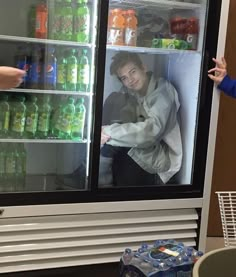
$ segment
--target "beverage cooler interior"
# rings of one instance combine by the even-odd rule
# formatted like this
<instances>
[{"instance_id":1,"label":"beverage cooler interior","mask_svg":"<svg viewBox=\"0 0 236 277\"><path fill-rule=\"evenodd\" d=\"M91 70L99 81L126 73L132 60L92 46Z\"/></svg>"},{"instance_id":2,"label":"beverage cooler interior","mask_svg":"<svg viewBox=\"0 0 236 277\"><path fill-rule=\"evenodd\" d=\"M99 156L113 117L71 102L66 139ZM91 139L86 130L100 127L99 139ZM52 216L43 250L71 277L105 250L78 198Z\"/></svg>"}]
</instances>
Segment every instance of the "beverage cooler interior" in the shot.
<instances>
[{"instance_id":1,"label":"beverage cooler interior","mask_svg":"<svg viewBox=\"0 0 236 277\"><path fill-rule=\"evenodd\" d=\"M173 85L177 92L180 104L180 108L178 112L178 119L180 127L183 155L180 170L164 184L169 185L192 184L196 142L199 104L201 95L202 69L204 50L205 33L207 14L207 1L142 1L120 0L122 1L110 0L109 7L107 43L105 75L104 95L103 102L104 107L103 114L103 125L107 125L115 123L122 123L119 113L107 112L106 104L111 102L114 92L123 92L127 90L121 80L115 75L111 73L111 66L116 56L123 52L133 53L137 54L148 71L152 72L152 76L156 79L162 78L168 81ZM121 29L123 21L125 28Z\"/></svg>"},{"instance_id":2,"label":"beverage cooler interior","mask_svg":"<svg viewBox=\"0 0 236 277\"><path fill-rule=\"evenodd\" d=\"M0 133L0 185L1 192L37 192L74 189L83 190L88 189L88 176L90 161L91 128L94 93L94 70L97 15L98 1L69 1L7 0L1 2L0 15L1 19L0 36L0 61L1 65L18 67L27 71L23 82L19 88L1 92Z\"/></svg>"},{"instance_id":3,"label":"beverage cooler interior","mask_svg":"<svg viewBox=\"0 0 236 277\"><path fill-rule=\"evenodd\" d=\"M95 90L96 86L96 64L98 21L98 11L99 1L71 0L64 1L52 0L45 1L29 0L2 0L0 12L0 64L19 67L26 70L27 74L20 88L9 90L1 94L0 109L0 171L1 184L0 188L1 192L75 190L88 190L90 185L88 179L92 163L91 156L91 143L92 139L94 100L98 95ZM180 104L179 117L183 149L183 158L181 167L174 179L174 184L191 184L193 171L202 66L204 50L204 36L207 12L207 0L188 1L146 0L137 1L125 0L109 0L109 7L104 85L103 104L113 91L119 91L121 87L120 81L115 77L110 75L110 66L113 56L119 52L130 52L137 53L143 62L156 78L162 77L172 83L178 93ZM112 18L117 11L123 13L123 21L131 14L136 16L135 27L121 27L113 25ZM102 124L107 120L103 115ZM85 22L78 21L81 16ZM167 184L173 185L170 180Z\"/></svg>"}]
</instances>

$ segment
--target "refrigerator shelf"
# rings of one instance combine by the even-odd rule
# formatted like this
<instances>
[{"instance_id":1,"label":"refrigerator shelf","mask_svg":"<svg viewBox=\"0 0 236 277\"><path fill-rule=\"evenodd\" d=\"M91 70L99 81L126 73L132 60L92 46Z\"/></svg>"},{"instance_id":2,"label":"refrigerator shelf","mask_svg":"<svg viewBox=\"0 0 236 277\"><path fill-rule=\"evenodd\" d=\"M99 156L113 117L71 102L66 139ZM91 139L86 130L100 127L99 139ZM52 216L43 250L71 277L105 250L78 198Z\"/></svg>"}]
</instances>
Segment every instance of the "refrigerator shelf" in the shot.
<instances>
[{"instance_id":1,"label":"refrigerator shelf","mask_svg":"<svg viewBox=\"0 0 236 277\"><path fill-rule=\"evenodd\" d=\"M132 8L143 8L147 6L149 7L147 8L154 7L164 8L179 9L193 9L200 8L201 6L201 4L192 3L186 2L175 1L165 0L141 0L137 1L129 0L111 0L110 3L110 5L115 6L124 6Z\"/></svg>"},{"instance_id":2,"label":"refrigerator shelf","mask_svg":"<svg viewBox=\"0 0 236 277\"><path fill-rule=\"evenodd\" d=\"M84 144L88 143L88 140L84 140L80 141L71 140L53 139L23 139L25 138L20 139L2 138L1 140L0 138L0 143L34 143L45 143L49 144L50 143L59 144L63 144L67 143L72 144Z\"/></svg>"},{"instance_id":3,"label":"refrigerator shelf","mask_svg":"<svg viewBox=\"0 0 236 277\"><path fill-rule=\"evenodd\" d=\"M79 92L69 91L51 90L33 89L29 89L13 88L14 89L4 90L7 91L11 91L25 93L45 94L63 95L83 96L85 97L86 96L88 97L93 96L93 93L89 92L83 92L77 91Z\"/></svg>"},{"instance_id":4,"label":"refrigerator shelf","mask_svg":"<svg viewBox=\"0 0 236 277\"><path fill-rule=\"evenodd\" d=\"M82 43L71 41L63 41L57 40L43 39L33 38L16 36L4 35L0 35L0 40L11 41L23 42L36 43L44 44L63 45L68 46L85 47L92 48L94 45L87 43Z\"/></svg>"},{"instance_id":5,"label":"refrigerator shelf","mask_svg":"<svg viewBox=\"0 0 236 277\"><path fill-rule=\"evenodd\" d=\"M189 54L187 53L192 54L194 53L201 54L201 51L189 50L168 49L162 48L157 48L139 47L123 46L111 45L107 45L107 49L109 50L118 51L124 51L141 53L152 54L167 54L165 55L174 54L182 54L180 53Z\"/></svg>"}]
</instances>

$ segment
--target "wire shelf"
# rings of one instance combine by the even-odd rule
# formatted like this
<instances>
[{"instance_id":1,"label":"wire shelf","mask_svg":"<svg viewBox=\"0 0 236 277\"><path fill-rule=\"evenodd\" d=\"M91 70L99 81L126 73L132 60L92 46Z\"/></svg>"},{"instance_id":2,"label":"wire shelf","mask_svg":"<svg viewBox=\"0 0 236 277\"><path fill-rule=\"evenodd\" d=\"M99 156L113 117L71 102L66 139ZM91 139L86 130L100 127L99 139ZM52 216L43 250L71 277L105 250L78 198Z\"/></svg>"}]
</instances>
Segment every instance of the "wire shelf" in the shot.
<instances>
[{"instance_id":1,"label":"wire shelf","mask_svg":"<svg viewBox=\"0 0 236 277\"><path fill-rule=\"evenodd\" d=\"M226 247L236 247L236 191L223 191L215 193L218 195L219 206L223 232L224 238L224 242Z\"/></svg>"}]
</instances>

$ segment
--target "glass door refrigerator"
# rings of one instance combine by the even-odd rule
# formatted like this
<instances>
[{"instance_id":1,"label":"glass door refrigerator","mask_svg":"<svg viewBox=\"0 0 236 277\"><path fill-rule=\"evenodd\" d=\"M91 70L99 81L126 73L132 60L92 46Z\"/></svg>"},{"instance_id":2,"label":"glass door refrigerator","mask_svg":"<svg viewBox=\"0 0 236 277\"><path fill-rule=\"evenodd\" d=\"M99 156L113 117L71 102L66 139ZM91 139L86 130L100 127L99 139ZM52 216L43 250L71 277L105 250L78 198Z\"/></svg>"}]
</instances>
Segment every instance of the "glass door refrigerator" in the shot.
<instances>
[{"instance_id":1,"label":"glass door refrigerator","mask_svg":"<svg viewBox=\"0 0 236 277\"><path fill-rule=\"evenodd\" d=\"M212 94L213 84L207 78L207 70L213 65L210 58L223 54L224 48L229 1L193 0L180 1L164 0L46 0L2 0L0 12L0 62L2 66L14 66L25 70L26 74L20 87L0 92L0 204L1 236L0 241L1 265L0 273L19 272L30 275L39 270L38 276L49 269L59 268L57 273L76 272L70 267L103 263L118 262L125 247L138 248L142 242L151 243L158 239L175 239L204 251L210 190L219 99L217 93Z\"/></svg>"}]
</instances>

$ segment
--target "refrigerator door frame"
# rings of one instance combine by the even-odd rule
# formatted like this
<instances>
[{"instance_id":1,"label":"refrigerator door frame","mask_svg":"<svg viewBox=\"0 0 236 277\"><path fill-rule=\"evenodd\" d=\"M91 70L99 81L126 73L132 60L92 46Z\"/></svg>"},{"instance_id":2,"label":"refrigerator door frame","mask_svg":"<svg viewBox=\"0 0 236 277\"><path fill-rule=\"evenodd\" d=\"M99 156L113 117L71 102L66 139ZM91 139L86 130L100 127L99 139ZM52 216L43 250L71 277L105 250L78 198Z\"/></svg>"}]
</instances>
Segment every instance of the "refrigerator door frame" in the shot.
<instances>
[{"instance_id":1,"label":"refrigerator door frame","mask_svg":"<svg viewBox=\"0 0 236 277\"><path fill-rule=\"evenodd\" d=\"M193 183L189 185L177 185L165 187L156 187L110 188L99 189L97 186L99 161L101 126L103 95L98 92L103 91L106 53L107 26L108 16L109 0L102 0L98 12L98 18L100 18L98 29L97 56L97 63L100 67L96 69L95 85L96 83L96 96L94 100L94 108L93 106L94 118L92 124L92 129L93 135L91 143L90 160L90 171L89 182L92 188L87 191L64 191L28 193L12 193L0 194L0 201L2 206L14 206L37 205L76 203L101 202L127 201L165 199L186 199L193 198L200 199L203 195L205 174L207 154L208 140L210 124L210 115L212 103L212 94L206 92L212 90L213 85L211 81L207 79L207 72L209 65L209 58L215 56L218 31L218 23L217 18L219 18L220 12L221 1L219 1L219 5L215 10L215 14L211 15L210 12L207 20L206 35L210 30L214 39L206 40L205 49L205 55L202 63L203 73L200 108L200 115L202 115L198 122L198 130L203 130L203 133L198 131L197 136L195 152L203 155L195 158ZM213 22L214 26L214 31L208 29L212 25L208 22ZM213 0L209 0L209 7L213 7ZM203 143L198 141L203 138Z\"/></svg>"}]
</instances>

